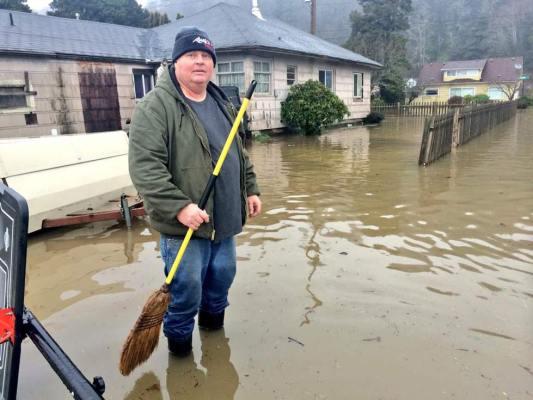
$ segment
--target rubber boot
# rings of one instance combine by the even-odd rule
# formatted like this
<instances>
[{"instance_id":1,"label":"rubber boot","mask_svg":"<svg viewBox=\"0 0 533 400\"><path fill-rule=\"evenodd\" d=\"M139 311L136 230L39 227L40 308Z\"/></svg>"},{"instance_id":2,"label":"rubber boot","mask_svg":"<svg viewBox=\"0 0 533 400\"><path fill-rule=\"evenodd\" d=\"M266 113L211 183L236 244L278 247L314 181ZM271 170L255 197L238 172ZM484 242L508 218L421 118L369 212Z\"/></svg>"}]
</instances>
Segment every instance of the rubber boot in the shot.
<instances>
[{"instance_id":1,"label":"rubber boot","mask_svg":"<svg viewBox=\"0 0 533 400\"><path fill-rule=\"evenodd\" d=\"M168 338L168 348L171 353L176 356L182 358L187 357L191 353L192 349L192 334L190 337L183 339L176 339Z\"/></svg>"},{"instance_id":2,"label":"rubber boot","mask_svg":"<svg viewBox=\"0 0 533 400\"><path fill-rule=\"evenodd\" d=\"M224 325L224 317L225 311L215 314L200 310L199 314L198 323L200 329L205 330L211 331L221 329Z\"/></svg>"}]
</instances>

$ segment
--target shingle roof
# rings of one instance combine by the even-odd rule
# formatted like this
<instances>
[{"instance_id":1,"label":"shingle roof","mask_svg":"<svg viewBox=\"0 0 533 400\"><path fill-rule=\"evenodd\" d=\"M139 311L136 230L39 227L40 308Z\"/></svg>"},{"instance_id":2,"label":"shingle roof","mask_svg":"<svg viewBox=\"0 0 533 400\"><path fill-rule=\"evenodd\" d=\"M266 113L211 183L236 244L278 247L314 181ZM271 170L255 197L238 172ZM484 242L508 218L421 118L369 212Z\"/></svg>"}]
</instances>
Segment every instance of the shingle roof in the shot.
<instances>
[{"instance_id":1,"label":"shingle roof","mask_svg":"<svg viewBox=\"0 0 533 400\"><path fill-rule=\"evenodd\" d=\"M48 55L90 56L144 60L144 50L151 34L150 30L104 23L47 16L36 14L4 10L0 10L0 51L4 52L25 53ZM14 25L11 25L9 13L13 16Z\"/></svg>"},{"instance_id":2,"label":"shingle roof","mask_svg":"<svg viewBox=\"0 0 533 400\"><path fill-rule=\"evenodd\" d=\"M423 66L419 75L418 84L421 86L435 85L443 83L443 70L450 69L459 69L463 68L474 69L478 69L477 65L483 64L483 68L481 81L477 81L469 79L460 79L454 80L448 83L480 82L481 83L504 82L515 82L519 78L523 71L523 57L518 57L496 58L491 58L483 60L461 61L453 61L445 63L430 63Z\"/></svg>"},{"instance_id":3,"label":"shingle roof","mask_svg":"<svg viewBox=\"0 0 533 400\"><path fill-rule=\"evenodd\" d=\"M486 82L516 82L523 72L523 57L519 57L497 58L488 59L488 60L482 75L482 80Z\"/></svg>"},{"instance_id":4,"label":"shingle roof","mask_svg":"<svg viewBox=\"0 0 533 400\"><path fill-rule=\"evenodd\" d=\"M334 59L347 62L354 62L373 67L382 67L379 63L290 26L275 19L261 20L241 8L223 3L219 3L213 7L177 21L151 29L146 29L89 21L55 17L4 10L0 10L0 53L22 53L58 56L100 57L113 59L148 60L160 60L170 57L176 33L182 26L193 25L207 31L218 52L242 49L252 49ZM10 12L13 16L14 26L10 23Z\"/></svg>"},{"instance_id":5,"label":"shingle roof","mask_svg":"<svg viewBox=\"0 0 533 400\"><path fill-rule=\"evenodd\" d=\"M449 61L442 64L443 66L440 70L446 70L469 69L483 69L487 60L485 59L480 59L478 60L455 61Z\"/></svg>"},{"instance_id":6,"label":"shingle roof","mask_svg":"<svg viewBox=\"0 0 533 400\"><path fill-rule=\"evenodd\" d=\"M380 64L363 56L309 34L275 19L262 20L254 16L249 12L241 8L224 3L219 3L213 7L170 24L160 26L153 29L157 33L162 46L157 54L160 57L170 57L175 36L180 27L191 25L196 26L206 31L215 45L218 52L231 49L248 49L267 50L319 57L325 57L340 60L360 63L375 67L382 67Z\"/></svg>"}]
</instances>

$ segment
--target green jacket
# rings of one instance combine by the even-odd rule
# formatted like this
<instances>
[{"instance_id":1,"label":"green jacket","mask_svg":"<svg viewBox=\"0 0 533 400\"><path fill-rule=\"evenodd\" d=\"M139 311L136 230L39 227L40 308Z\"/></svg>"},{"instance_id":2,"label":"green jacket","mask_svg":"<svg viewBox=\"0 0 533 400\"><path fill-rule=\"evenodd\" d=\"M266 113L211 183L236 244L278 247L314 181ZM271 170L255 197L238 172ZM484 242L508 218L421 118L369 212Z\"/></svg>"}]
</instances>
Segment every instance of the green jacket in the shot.
<instances>
[{"instance_id":1,"label":"green jacket","mask_svg":"<svg viewBox=\"0 0 533 400\"><path fill-rule=\"evenodd\" d=\"M210 151L207 135L201 123L177 89L171 79L168 68L159 79L154 89L148 93L136 107L132 120L129 135L129 168L131 179L139 193L144 197L144 206L150 218L151 225L162 234L184 236L188 229L175 218L181 209L191 203L198 203L208 180L212 173L214 166ZM240 161L242 222L244 226L247 214L247 197L259 193L253 166L239 136L235 135ZM194 235L198 237L212 239L214 235L213 206L213 196L211 196L205 210L211 218L209 223L202 224ZM224 108L233 120L237 113L235 109L216 85L209 83L207 90Z\"/></svg>"}]
</instances>

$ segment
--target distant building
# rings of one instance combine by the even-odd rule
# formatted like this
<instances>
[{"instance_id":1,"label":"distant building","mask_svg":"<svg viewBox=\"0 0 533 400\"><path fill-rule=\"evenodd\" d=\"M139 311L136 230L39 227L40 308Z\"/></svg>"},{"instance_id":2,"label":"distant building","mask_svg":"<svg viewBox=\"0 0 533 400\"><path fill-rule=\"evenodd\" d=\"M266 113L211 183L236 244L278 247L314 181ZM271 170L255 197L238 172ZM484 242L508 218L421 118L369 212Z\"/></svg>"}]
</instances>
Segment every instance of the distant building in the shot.
<instances>
[{"instance_id":1,"label":"distant building","mask_svg":"<svg viewBox=\"0 0 533 400\"><path fill-rule=\"evenodd\" d=\"M348 119L364 118L370 110L370 81L372 72L381 67L379 63L321 39L276 20L263 20L237 7L220 3L204 11L159 27L147 29L10 11L0 9L0 137L31 136L105 131L122 129L131 117L137 101L154 87L160 62L169 61L176 33L182 26L195 25L208 32L217 49L218 62L212 80L218 84L238 86L242 93L250 80L256 79L259 83L249 110L252 130L274 129L283 127L280 117L281 105L292 85L311 79L320 81L338 95L346 104L351 114Z\"/></svg>"},{"instance_id":2,"label":"distant building","mask_svg":"<svg viewBox=\"0 0 533 400\"><path fill-rule=\"evenodd\" d=\"M467 95L472 96L483 94L488 95L491 100L507 100L511 98L515 99L519 97L522 82L520 78L523 73L523 57L509 57L507 58L491 58L478 60L458 61L451 61L444 63L430 63L423 66L418 78L418 87L421 93L415 102L447 101L450 97L457 96L463 97Z\"/></svg>"}]
</instances>

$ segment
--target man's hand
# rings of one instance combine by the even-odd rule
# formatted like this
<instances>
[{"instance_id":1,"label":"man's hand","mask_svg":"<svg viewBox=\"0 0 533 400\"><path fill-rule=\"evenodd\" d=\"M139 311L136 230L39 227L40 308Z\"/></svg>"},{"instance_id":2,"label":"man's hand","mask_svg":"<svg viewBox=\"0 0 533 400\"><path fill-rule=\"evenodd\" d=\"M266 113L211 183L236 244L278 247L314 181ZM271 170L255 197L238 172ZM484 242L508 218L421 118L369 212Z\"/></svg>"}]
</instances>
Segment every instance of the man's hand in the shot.
<instances>
[{"instance_id":1,"label":"man's hand","mask_svg":"<svg viewBox=\"0 0 533 400\"><path fill-rule=\"evenodd\" d=\"M186 206L180 210L176 217L183 225L196 231L203 222L209 222L209 217L207 213L199 208L196 204L191 203Z\"/></svg>"},{"instance_id":2,"label":"man's hand","mask_svg":"<svg viewBox=\"0 0 533 400\"><path fill-rule=\"evenodd\" d=\"M247 198L249 214L250 217L254 217L260 214L262 204L260 198L256 195L252 195Z\"/></svg>"}]
</instances>

